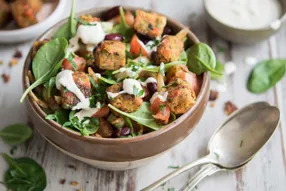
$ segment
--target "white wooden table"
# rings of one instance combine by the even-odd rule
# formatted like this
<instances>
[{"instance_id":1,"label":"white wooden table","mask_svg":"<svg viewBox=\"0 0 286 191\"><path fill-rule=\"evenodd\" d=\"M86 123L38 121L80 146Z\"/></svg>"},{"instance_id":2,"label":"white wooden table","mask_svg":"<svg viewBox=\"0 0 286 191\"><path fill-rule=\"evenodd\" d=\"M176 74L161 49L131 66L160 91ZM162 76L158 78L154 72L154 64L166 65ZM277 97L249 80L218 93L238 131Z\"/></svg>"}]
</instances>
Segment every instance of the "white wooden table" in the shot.
<instances>
[{"instance_id":1,"label":"white wooden table","mask_svg":"<svg viewBox=\"0 0 286 191\"><path fill-rule=\"evenodd\" d=\"M211 190L230 191L286 191L286 153L285 149L286 127L286 120L283 112L286 108L286 77L275 87L266 93L259 95L255 95L248 92L245 84L252 67L245 64L244 59L248 56L253 56L261 60L272 57L286 58L286 28L273 37L261 43L249 46L238 45L227 42L216 35L207 27L204 17L203 1L198 0L105 0L77 0L77 12L94 7L108 6L117 4L142 7L163 13L180 21L191 28L201 41L207 42L215 49L222 47L226 50L218 54L219 60L223 62L232 60L236 63L238 68L237 72L227 78L228 91L220 94L214 108L208 107L201 121L192 134L179 144L149 164L137 169L120 172L110 172L97 169L68 157L55 149L35 132L32 140L17 149L14 156L28 156L39 162L45 169L48 179L47 191L68 191L77 189L70 185L70 181L76 181L80 183L78 187L85 191L121 191L125 190L132 191L141 189L171 171L168 167L170 165L179 166L192 161L206 154L206 145L211 135L215 129L226 117L223 110L223 106L226 101L231 100L239 107L254 102L263 100L279 107L282 112L282 118L281 125L275 133L273 138L255 158L252 162L240 171L234 172L220 173L205 180L198 186L196 190L207 191ZM28 122L25 106L18 103L22 92L22 68L25 56L28 52L32 42L22 44L14 45L0 45L0 58L5 64L0 66L0 75L4 72L10 73L11 81L5 85L0 79L0 128L15 122ZM158 189L167 191L169 187L179 189L194 172L190 171L169 182ZM23 52L23 57L18 65L9 70L8 63L17 47ZM0 157L0 178L8 165ZM10 148L0 141L0 152L9 152ZM64 185L59 183L60 179L67 179ZM76 166L76 170L66 167L68 165ZM66 8L66 16L69 12L69 8Z\"/></svg>"}]
</instances>

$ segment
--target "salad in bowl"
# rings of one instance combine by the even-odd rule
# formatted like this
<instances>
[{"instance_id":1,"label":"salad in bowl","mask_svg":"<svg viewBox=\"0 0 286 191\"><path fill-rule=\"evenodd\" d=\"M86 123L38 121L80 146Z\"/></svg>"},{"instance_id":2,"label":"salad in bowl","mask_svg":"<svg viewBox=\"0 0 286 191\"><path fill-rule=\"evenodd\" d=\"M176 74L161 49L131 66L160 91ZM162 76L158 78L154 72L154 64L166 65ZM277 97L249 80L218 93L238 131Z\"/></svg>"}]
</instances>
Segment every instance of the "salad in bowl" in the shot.
<instances>
[{"instance_id":1,"label":"salad in bowl","mask_svg":"<svg viewBox=\"0 0 286 191\"><path fill-rule=\"evenodd\" d=\"M32 60L31 69L28 73L30 85L23 94L21 101L28 95L39 105L46 114L45 120L53 120L65 128L78 132L83 136L92 136L100 138L123 138L139 136L162 128L190 110L196 103L196 99L200 92L203 73L209 71L215 74L220 75L215 69L216 63L214 53L205 43L198 43L190 45L185 42L190 29L184 28L175 34L168 25L166 17L157 13L140 10L133 12L125 10L121 7L114 7L99 18L88 15L75 16L73 6L69 21L60 27L51 38L34 42L32 50Z\"/></svg>"}]
</instances>

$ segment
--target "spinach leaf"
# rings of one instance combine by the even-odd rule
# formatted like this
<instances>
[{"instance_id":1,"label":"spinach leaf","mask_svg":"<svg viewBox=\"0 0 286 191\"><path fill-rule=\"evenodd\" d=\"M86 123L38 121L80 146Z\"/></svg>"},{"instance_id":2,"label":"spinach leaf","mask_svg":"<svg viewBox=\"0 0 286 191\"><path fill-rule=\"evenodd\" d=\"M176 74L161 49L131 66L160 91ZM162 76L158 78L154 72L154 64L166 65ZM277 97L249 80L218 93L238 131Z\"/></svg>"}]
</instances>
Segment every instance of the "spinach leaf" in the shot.
<instances>
[{"instance_id":1,"label":"spinach leaf","mask_svg":"<svg viewBox=\"0 0 286 191\"><path fill-rule=\"evenodd\" d=\"M56 32L53 37L53 39L60 38L64 38L68 40L75 36L76 33L77 21L75 14L75 0L73 0L72 3L71 13L69 18L68 22L62 25Z\"/></svg>"},{"instance_id":2,"label":"spinach leaf","mask_svg":"<svg viewBox=\"0 0 286 191\"><path fill-rule=\"evenodd\" d=\"M87 26L95 26L98 24L94 23L89 23L79 18L75 19L77 20L77 22Z\"/></svg>"},{"instance_id":3,"label":"spinach leaf","mask_svg":"<svg viewBox=\"0 0 286 191\"><path fill-rule=\"evenodd\" d=\"M31 85L30 86L30 87L26 89L21 98L20 101L22 103L24 99L30 91L31 91L36 87L45 83L51 79L49 78L55 77L58 72L61 68L62 62L64 60L65 56L64 54L62 58L58 63L55 64L54 62L54 66L48 71L44 74ZM63 38L61 38L61 45L59 45L64 47L63 49L66 51L68 45L67 41ZM63 54L61 53L55 53L58 54Z\"/></svg>"},{"instance_id":4,"label":"spinach leaf","mask_svg":"<svg viewBox=\"0 0 286 191\"><path fill-rule=\"evenodd\" d=\"M210 47L206 44L202 43L198 43L194 45L187 50L187 54L188 60L187 64L190 71L198 75L208 71L221 75L221 73L215 70L216 64L216 58L214 53Z\"/></svg>"},{"instance_id":5,"label":"spinach leaf","mask_svg":"<svg viewBox=\"0 0 286 191\"><path fill-rule=\"evenodd\" d=\"M63 125L66 127L72 127L80 131L83 136L88 136L97 132L99 128L99 120L95 118L91 118L87 117L81 121L75 116L75 112L77 111L71 111L69 117L69 121L70 123L67 122Z\"/></svg>"},{"instance_id":6,"label":"spinach leaf","mask_svg":"<svg viewBox=\"0 0 286 191\"><path fill-rule=\"evenodd\" d=\"M162 126L158 124L154 118L153 118L152 114L149 109L150 105L149 103L145 102L143 102L143 103L139 109L135 112L131 113L127 113L120 110L113 106L114 105L108 104L108 107L122 115L127 117L135 121L140 124L150 128L154 130L157 130L161 128Z\"/></svg>"},{"instance_id":7,"label":"spinach leaf","mask_svg":"<svg viewBox=\"0 0 286 191\"><path fill-rule=\"evenodd\" d=\"M62 125L66 122L69 121L69 115L68 111L61 108L57 110L56 110L54 114L50 114L45 117L45 119L52 120L53 120L60 124L61 125Z\"/></svg>"},{"instance_id":8,"label":"spinach leaf","mask_svg":"<svg viewBox=\"0 0 286 191\"><path fill-rule=\"evenodd\" d=\"M43 168L35 161L29 158L22 158L14 159L10 157L6 154L2 154L3 158L7 161L10 167L9 168L6 172L4 176L4 181L7 186L7 188L11 190L24 191L42 191L46 188L47 182L47 180L45 172Z\"/></svg>"},{"instance_id":9,"label":"spinach leaf","mask_svg":"<svg viewBox=\"0 0 286 191\"><path fill-rule=\"evenodd\" d=\"M216 63L216 65L215 70L223 74L224 72L224 66L221 62L217 60ZM217 73L210 72L211 78L211 79L215 80L219 80L222 79L223 75L215 74Z\"/></svg>"},{"instance_id":10,"label":"spinach leaf","mask_svg":"<svg viewBox=\"0 0 286 191\"><path fill-rule=\"evenodd\" d=\"M186 51L183 51L180 56L179 59L179 61L183 61L183 62L187 63L188 60Z\"/></svg>"},{"instance_id":11,"label":"spinach leaf","mask_svg":"<svg viewBox=\"0 0 286 191\"><path fill-rule=\"evenodd\" d=\"M56 77L53 77L49 79L47 86L47 97L50 98L52 93L51 93L53 88L55 87L56 81Z\"/></svg>"},{"instance_id":12,"label":"spinach leaf","mask_svg":"<svg viewBox=\"0 0 286 191\"><path fill-rule=\"evenodd\" d=\"M248 79L247 86L247 88L250 92L255 93L262 93L274 86L277 82L281 80L285 73L286 67L286 60L278 59L270 59L261 62L257 64L251 73Z\"/></svg>"},{"instance_id":13,"label":"spinach leaf","mask_svg":"<svg viewBox=\"0 0 286 191\"><path fill-rule=\"evenodd\" d=\"M30 139L32 135L32 131L30 127L24 124L14 124L7 127L6 127L0 131L0 136L6 144L13 145L18 145L23 143Z\"/></svg>"},{"instance_id":14,"label":"spinach leaf","mask_svg":"<svg viewBox=\"0 0 286 191\"><path fill-rule=\"evenodd\" d=\"M54 67L55 63L57 63L64 58L66 53L67 41L63 38L59 38L52 40L42 46L37 53L34 59L33 58L32 69L33 73L36 80L37 80L49 71Z\"/></svg>"},{"instance_id":15,"label":"spinach leaf","mask_svg":"<svg viewBox=\"0 0 286 191\"><path fill-rule=\"evenodd\" d=\"M171 62L164 65L164 71L167 72L168 72L168 70L172 68L172 67L176 65L183 64L184 66L185 62L181 61L173 61L175 62ZM160 66L156 66L156 67L153 66L149 67L151 66L147 67L149 66L142 68L143 71L156 72L156 73L160 71Z\"/></svg>"},{"instance_id":16,"label":"spinach leaf","mask_svg":"<svg viewBox=\"0 0 286 191\"><path fill-rule=\"evenodd\" d=\"M129 42L132 37L133 36L135 32L134 29L130 28L128 24L126 22L124 12L122 7L119 8L121 18L121 22L115 26L113 27L112 32L113 33L117 33L121 34L125 37L128 42Z\"/></svg>"},{"instance_id":17,"label":"spinach leaf","mask_svg":"<svg viewBox=\"0 0 286 191\"><path fill-rule=\"evenodd\" d=\"M113 85L117 83L116 81L112 79L108 79L104 77L101 76L99 79L104 82L108 84L109 84Z\"/></svg>"}]
</instances>

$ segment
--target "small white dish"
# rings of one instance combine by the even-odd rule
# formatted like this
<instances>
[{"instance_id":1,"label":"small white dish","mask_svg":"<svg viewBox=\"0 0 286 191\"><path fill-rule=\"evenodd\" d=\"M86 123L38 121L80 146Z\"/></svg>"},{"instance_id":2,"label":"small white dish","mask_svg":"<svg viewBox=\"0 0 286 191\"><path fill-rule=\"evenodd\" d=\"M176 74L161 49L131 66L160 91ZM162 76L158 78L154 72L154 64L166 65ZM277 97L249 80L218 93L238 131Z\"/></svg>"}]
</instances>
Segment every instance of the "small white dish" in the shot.
<instances>
[{"instance_id":1,"label":"small white dish","mask_svg":"<svg viewBox=\"0 0 286 191\"><path fill-rule=\"evenodd\" d=\"M63 19L62 17L64 13L65 8L68 1L66 0L58 0L56 7L54 9L48 17L36 24L26 28L21 29L9 30L0 30L0 43L7 44L17 43L27 41L37 37L49 28L59 21Z\"/></svg>"}]
</instances>

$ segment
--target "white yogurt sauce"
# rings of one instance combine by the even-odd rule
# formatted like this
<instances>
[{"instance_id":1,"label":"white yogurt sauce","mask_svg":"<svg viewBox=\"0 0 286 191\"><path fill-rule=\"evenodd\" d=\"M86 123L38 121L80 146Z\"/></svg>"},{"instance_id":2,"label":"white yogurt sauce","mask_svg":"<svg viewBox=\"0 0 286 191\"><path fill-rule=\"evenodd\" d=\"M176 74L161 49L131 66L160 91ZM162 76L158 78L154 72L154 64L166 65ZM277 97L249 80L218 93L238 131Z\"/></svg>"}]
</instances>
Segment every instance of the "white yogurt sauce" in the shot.
<instances>
[{"instance_id":1,"label":"white yogurt sauce","mask_svg":"<svg viewBox=\"0 0 286 191\"><path fill-rule=\"evenodd\" d=\"M132 71L132 68L123 68L125 67L121 68L120 67L119 72L123 74L120 74L126 77L132 77L136 76L136 72Z\"/></svg>"},{"instance_id":2,"label":"white yogurt sauce","mask_svg":"<svg viewBox=\"0 0 286 191\"><path fill-rule=\"evenodd\" d=\"M155 78L151 77L148 78L144 81L146 82L140 82L142 86L146 87L148 83L157 83L157 80Z\"/></svg>"},{"instance_id":3,"label":"white yogurt sauce","mask_svg":"<svg viewBox=\"0 0 286 191\"><path fill-rule=\"evenodd\" d=\"M167 91L165 92L158 92L154 93L150 100L150 103L154 103L152 102L158 97L162 102L166 102L168 96L168 92Z\"/></svg>"},{"instance_id":4,"label":"white yogurt sauce","mask_svg":"<svg viewBox=\"0 0 286 191\"><path fill-rule=\"evenodd\" d=\"M210 14L216 19L223 23L236 28L245 29L257 29L269 26L273 26L271 24L276 22L276 24L282 13L282 7L279 0L206 0L206 7ZM278 23L272 27L277 28Z\"/></svg>"},{"instance_id":5,"label":"white yogurt sauce","mask_svg":"<svg viewBox=\"0 0 286 191\"><path fill-rule=\"evenodd\" d=\"M80 122L81 121L86 117L90 117L96 113L101 107L101 106L100 102L97 102L96 107L97 108L89 108L83 109L75 114L76 118L77 116Z\"/></svg>"},{"instance_id":6,"label":"white yogurt sauce","mask_svg":"<svg viewBox=\"0 0 286 191\"><path fill-rule=\"evenodd\" d=\"M67 88L67 90L75 94L80 101L77 105L72 108L72 110L81 109L85 109L89 108L90 103L89 98L85 98L84 94L82 93L75 83L72 76L73 72L74 71L68 70L64 70L57 74L56 79L56 88L59 90L61 90L62 85L63 86Z\"/></svg>"},{"instance_id":7,"label":"white yogurt sauce","mask_svg":"<svg viewBox=\"0 0 286 191\"><path fill-rule=\"evenodd\" d=\"M123 91L121 91L117 93L107 92L108 97L112 99L121 94L126 93L132 95L134 95L134 92L133 91L135 86L138 90L139 93L142 89L143 90L142 86L141 86L140 82L136 81L138 80L130 79L125 79L123 82ZM145 93L144 94L140 97L144 97Z\"/></svg>"},{"instance_id":8,"label":"white yogurt sauce","mask_svg":"<svg viewBox=\"0 0 286 191\"><path fill-rule=\"evenodd\" d=\"M89 51L93 51L93 50L100 42L104 40L105 36L105 33L101 25L102 24L98 22L94 22L91 24L97 24L95 25L80 25L77 30L76 36L69 40L69 51L74 52L76 52L79 48L79 38L86 46L87 44L87 50Z\"/></svg>"}]
</instances>

